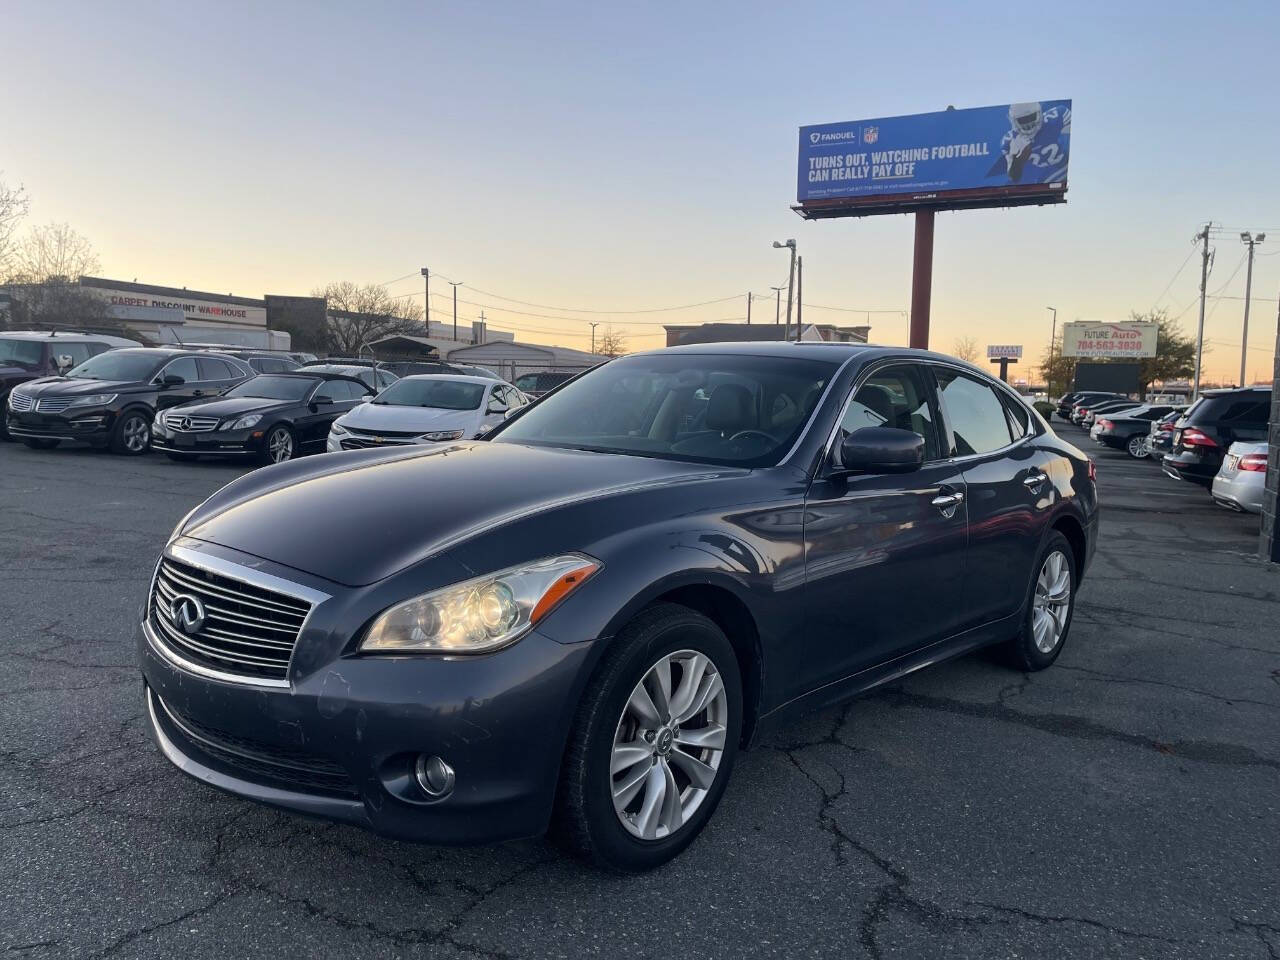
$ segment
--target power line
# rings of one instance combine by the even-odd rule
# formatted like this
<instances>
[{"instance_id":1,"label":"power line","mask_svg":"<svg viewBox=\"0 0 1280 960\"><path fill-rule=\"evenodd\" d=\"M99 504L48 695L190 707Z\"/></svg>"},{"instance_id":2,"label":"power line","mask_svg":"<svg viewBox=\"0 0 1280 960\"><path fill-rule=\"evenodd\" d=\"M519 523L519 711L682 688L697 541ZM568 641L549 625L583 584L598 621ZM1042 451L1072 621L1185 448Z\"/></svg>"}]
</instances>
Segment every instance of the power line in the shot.
<instances>
[{"instance_id":1,"label":"power line","mask_svg":"<svg viewBox=\"0 0 1280 960\"><path fill-rule=\"evenodd\" d=\"M1194 244L1189 251L1187 256L1182 263L1173 276L1153 303L1151 308L1153 312L1160 302L1168 292L1191 260L1194 255L1198 252Z\"/></svg>"}]
</instances>

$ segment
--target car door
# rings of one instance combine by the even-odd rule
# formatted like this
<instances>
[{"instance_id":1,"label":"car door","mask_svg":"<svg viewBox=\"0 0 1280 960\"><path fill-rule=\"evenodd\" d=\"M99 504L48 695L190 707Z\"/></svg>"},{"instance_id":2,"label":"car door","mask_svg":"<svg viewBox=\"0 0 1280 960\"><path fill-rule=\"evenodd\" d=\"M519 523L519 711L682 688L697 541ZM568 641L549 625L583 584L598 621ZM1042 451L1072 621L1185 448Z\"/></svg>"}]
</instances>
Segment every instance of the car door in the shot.
<instances>
[{"instance_id":1,"label":"car door","mask_svg":"<svg viewBox=\"0 0 1280 960\"><path fill-rule=\"evenodd\" d=\"M178 405L204 395L204 386L201 382L198 366L194 357L187 356L177 358L166 364L156 376L157 391L156 408L163 409ZM183 382L165 386L164 378L174 376L181 378Z\"/></svg>"},{"instance_id":2,"label":"car door","mask_svg":"<svg viewBox=\"0 0 1280 960\"><path fill-rule=\"evenodd\" d=\"M220 395L244 377L243 371L227 361L214 357L199 357L197 361L200 377L199 395L204 396Z\"/></svg>"},{"instance_id":3,"label":"car door","mask_svg":"<svg viewBox=\"0 0 1280 960\"><path fill-rule=\"evenodd\" d=\"M302 409L295 423L295 430L302 444L307 447L322 445L326 442L331 425L339 417L353 409L371 390L364 383L351 380L335 379L323 383L315 392L310 405ZM332 403L317 403L316 401L326 397L332 399Z\"/></svg>"},{"instance_id":4,"label":"car door","mask_svg":"<svg viewBox=\"0 0 1280 960\"><path fill-rule=\"evenodd\" d=\"M965 578L962 593L965 627L979 626L1015 613L1025 598L1030 572L1053 499L1053 455L1037 446L1033 426L1022 405L993 383L947 365L937 365L934 370L941 411L955 463L962 469L967 491L969 537Z\"/></svg>"},{"instance_id":5,"label":"car door","mask_svg":"<svg viewBox=\"0 0 1280 960\"><path fill-rule=\"evenodd\" d=\"M964 477L947 456L929 373L921 363L900 360L876 367L851 390L825 460L808 492L804 514L806 631L820 648L800 651L791 669L799 687L792 693L840 679L925 646L954 632L964 569L967 505ZM905 474L860 475L832 474L842 438L860 427L887 426L911 430L925 439L925 463L921 469Z\"/></svg>"}]
</instances>

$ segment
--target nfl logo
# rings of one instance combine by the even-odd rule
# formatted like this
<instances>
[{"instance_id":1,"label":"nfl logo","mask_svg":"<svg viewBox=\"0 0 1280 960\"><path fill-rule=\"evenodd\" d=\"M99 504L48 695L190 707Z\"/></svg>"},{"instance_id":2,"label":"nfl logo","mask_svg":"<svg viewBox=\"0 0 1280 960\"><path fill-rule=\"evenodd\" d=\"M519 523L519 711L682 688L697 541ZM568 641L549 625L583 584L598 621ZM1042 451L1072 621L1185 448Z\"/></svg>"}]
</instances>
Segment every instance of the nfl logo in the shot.
<instances>
[{"instance_id":1,"label":"nfl logo","mask_svg":"<svg viewBox=\"0 0 1280 960\"><path fill-rule=\"evenodd\" d=\"M878 127L875 126L865 127L863 133L863 139L866 144L874 144L878 139Z\"/></svg>"}]
</instances>

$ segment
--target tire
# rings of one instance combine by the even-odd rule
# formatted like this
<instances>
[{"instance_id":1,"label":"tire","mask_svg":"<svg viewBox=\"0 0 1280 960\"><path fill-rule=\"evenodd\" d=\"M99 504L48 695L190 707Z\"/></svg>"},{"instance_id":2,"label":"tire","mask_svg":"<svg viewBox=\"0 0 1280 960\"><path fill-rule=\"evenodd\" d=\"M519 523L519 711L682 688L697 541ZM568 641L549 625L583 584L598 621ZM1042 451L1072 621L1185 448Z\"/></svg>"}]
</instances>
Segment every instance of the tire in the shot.
<instances>
[{"instance_id":1,"label":"tire","mask_svg":"<svg viewBox=\"0 0 1280 960\"><path fill-rule=\"evenodd\" d=\"M1057 659L1067 640L1073 614L1077 588L1077 579L1074 552L1068 540L1061 533L1054 531L1038 555L1032 570L1022 625L1017 635L1006 643L1005 650L1010 665L1026 673L1046 669ZM1065 603L1056 603L1050 598L1060 593L1065 575ZM1050 643L1044 630L1055 630ZM1057 556L1060 561L1051 563Z\"/></svg>"},{"instance_id":2,"label":"tire","mask_svg":"<svg viewBox=\"0 0 1280 960\"><path fill-rule=\"evenodd\" d=\"M166 456L171 460L177 462L190 462L196 459L195 455L186 453L166 451Z\"/></svg>"},{"instance_id":3,"label":"tire","mask_svg":"<svg viewBox=\"0 0 1280 960\"><path fill-rule=\"evenodd\" d=\"M12 437L7 428L7 418L4 412L7 406L8 394L3 395L5 396L0 396L0 442L14 442L15 438Z\"/></svg>"},{"instance_id":4,"label":"tire","mask_svg":"<svg viewBox=\"0 0 1280 960\"><path fill-rule=\"evenodd\" d=\"M23 438L22 442L31 449L42 450L47 450L52 449L58 446L60 441L55 439L37 438Z\"/></svg>"},{"instance_id":5,"label":"tire","mask_svg":"<svg viewBox=\"0 0 1280 960\"><path fill-rule=\"evenodd\" d=\"M1131 457L1138 459L1144 459L1150 455L1150 450L1146 443L1147 438L1141 434L1135 434L1126 442L1126 450Z\"/></svg>"},{"instance_id":6,"label":"tire","mask_svg":"<svg viewBox=\"0 0 1280 960\"><path fill-rule=\"evenodd\" d=\"M618 634L587 689L575 717L562 766L553 831L555 838L572 853L613 871L632 872L652 869L674 858L690 844L712 816L731 774L742 729L741 672L732 646L717 625L699 612L666 602L645 609ZM672 717L658 705L651 740L646 735L635 695L643 689L650 709L660 700L659 672L665 662L671 695ZM701 678L689 694L684 725L670 722L680 716L677 698L685 700L683 681ZM627 795L626 783L637 784L616 808L614 794ZM697 657L705 658L708 666L698 673ZM708 777L705 787L697 786L693 777ZM668 794L679 797L676 803L665 803Z\"/></svg>"},{"instance_id":7,"label":"tire","mask_svg":"<svg viewBox=\"0 0 1280 960\"><path fill-rule=\"evenodd\" d=\"M267 465L285 462L295 457L297 453L297 442L290 428L283 424L277 424L270 429L263 438L262 447L259 458L262 463Z\"/></svg>"},{"instance_id":8,"label":"tire","mask_svg":"<svg viewBox=\"0 0 1280 960\"><path fill-rule=\"evenodd\" d=\"M124 412L118 419L112 432L109 447L112 453L128 456L139 456L149 452L151 445L151 435L150 424L152 418L145 412L134 409Z\"/></svg>"}]
</instances>

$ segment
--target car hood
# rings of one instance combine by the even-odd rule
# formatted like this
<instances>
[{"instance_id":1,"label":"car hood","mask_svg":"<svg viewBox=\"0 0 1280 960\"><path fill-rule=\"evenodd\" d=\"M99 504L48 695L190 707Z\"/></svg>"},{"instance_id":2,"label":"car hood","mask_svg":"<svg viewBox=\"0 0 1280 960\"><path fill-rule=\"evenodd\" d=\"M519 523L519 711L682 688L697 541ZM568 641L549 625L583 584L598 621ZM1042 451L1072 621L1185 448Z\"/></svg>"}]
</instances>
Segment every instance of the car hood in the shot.
<instances>
[{"instance_id":1,"label":"car hood","mask_svg":"<svg viewBox=\"0 0 1280 960\"><path fill-rule=\"evenodd\" d=\"M463 429L475 423L478 417L478 410L452 410L425 407L367 403L359 405L341 418L342 426L371 431L383 430L392 431L436 431L456 429Z\"/></svg>"},{"instance_id":2,"label":"car hood","mask_svg":"<svg viewBox=\"0 0 1280 960\"><path fill-rule=\"evenodd\" d=\"M254 472L224 487L191 515L181 531L188 537L213 543L347 585L361 585L377 581L479 535L537 512L661 485L703 480L720 473L746 473L696 464L505 443L474 442L432 447L327 455Z\"/></svg>"},{"instance_id":3,"label":"car hood","mask_svg":"<svg viewBox=\"0 0 1280 960\"><path fill-rule=\"evenodd\" d=\"M215 397L179 405L170 409L177 411L194 411L197 407L201 415L217 416L221 418L241 415L251 412L264 412L298 405L301 401L291 400L277 400L265 398L247 397L221 398Z\"/></svg>"},{"instance_id":4,"label":"car hood","mask_svg":"<svg viewBox=\"0 0 1280 960\"><path fill-rule=\"evenodd\" d=\"M29 382L22 387L23 393L42 395L72 396L121 393L142 389L145 385L134 381L110 381L91 379L60 377L47 377Z\"/></svg>"}]
</instances>

